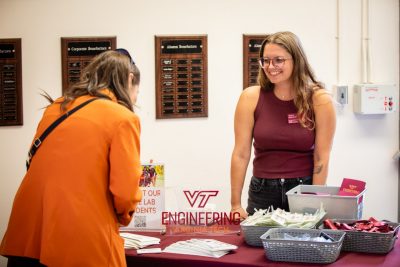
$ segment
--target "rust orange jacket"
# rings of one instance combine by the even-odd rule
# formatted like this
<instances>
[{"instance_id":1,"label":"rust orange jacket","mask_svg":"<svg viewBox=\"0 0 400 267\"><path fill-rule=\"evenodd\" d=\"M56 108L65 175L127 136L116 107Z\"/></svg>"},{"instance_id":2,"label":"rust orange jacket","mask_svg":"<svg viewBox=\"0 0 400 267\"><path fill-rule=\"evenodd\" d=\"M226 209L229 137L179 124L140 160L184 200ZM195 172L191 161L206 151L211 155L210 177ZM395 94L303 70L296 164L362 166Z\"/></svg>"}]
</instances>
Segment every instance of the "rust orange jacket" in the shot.
<instances>
[{"instance_id":1,"label":"rust orange jacket","mask_svg":"<svg viewBox=\"0 0 400 267\"><path fill-rule=\"evenodd\" d=\"M142 196L139 186L140 172L140 122L136 115L118 103L110 91L106 90L113 100L98 99L79 110L57 126L42 144L35 155L15 197L8 226L0 247L0 254L7 256L22 256L40 259L41 263L50 267L101 267L106 266L113 267L126 266L123 241L119 234L119 224L126 225L131 221L135 209ZM59 104L53 104L46 109L37 129L36 138L57 118L61 115ZM72 108L89 99L89 96L83 96L74 101L68 109Z\"/></svg>"}]
</instances>

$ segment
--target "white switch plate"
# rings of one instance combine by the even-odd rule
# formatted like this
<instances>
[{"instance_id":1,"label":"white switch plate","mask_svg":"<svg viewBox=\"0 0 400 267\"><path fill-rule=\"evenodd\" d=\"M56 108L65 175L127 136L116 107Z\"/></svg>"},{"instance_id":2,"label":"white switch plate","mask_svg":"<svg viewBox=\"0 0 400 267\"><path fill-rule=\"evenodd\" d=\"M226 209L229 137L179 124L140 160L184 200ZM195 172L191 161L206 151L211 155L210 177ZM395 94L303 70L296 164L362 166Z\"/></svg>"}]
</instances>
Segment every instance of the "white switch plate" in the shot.
<instances>
[{"instance_id":1,"label":"white switch plate","mask_svg":"<svg viewBox=\"0 0 400 267\"><path fill-rule=\"evenodd\" d=\"M338 102L343 105L346 104L348 104L348 86L346 85L335 85L334 87L335 89L337 102Z\"/></svg>"}]
</instances>

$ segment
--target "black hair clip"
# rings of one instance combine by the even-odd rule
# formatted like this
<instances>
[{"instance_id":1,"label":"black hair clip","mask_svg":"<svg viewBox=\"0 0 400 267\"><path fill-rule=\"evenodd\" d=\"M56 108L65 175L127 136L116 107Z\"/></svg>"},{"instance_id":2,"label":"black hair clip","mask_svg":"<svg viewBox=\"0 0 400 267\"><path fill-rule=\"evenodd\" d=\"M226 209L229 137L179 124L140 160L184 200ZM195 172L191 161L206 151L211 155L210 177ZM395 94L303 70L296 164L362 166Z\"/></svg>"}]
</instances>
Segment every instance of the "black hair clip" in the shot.
<instances>
[{"instance_id":1,"label":"black hair clip","mask_svg":"<svg viewBox=\"0 0 400 267\"><path fill-rule=\"evenodd\" d=\"M115 51L123 55L126 55L130 60L133 65L135 65L135 63L130 55L130 54L126 49L122 48L118 48L113 51Z\"/></svg>"}]
</instances>

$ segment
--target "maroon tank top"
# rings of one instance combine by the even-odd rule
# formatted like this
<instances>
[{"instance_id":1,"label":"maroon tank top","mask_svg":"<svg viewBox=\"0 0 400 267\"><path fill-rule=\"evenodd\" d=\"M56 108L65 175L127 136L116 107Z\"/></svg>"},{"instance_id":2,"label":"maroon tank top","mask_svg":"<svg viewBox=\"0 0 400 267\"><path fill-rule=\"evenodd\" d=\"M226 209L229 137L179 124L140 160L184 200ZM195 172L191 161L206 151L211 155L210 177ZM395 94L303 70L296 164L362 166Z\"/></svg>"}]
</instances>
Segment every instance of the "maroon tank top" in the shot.
<instances>
[{"instance_id":1,"label":"maroon tank top","mask_svg":"<svg viewBox=\"0 0 400 267\"><path fill-rule=\"evenodd\" d=\"M313 171L313 156L315 136L315 131L302 127L297 118L297 109L294 104L293 100L287 101L283 101L277 98L273 91L266 91L261 88L259 98L254 115L255 122L253 132L255 157L253 161L253 176L260 178L290 178L311 176Z\"/></svg>"}]
</instances>

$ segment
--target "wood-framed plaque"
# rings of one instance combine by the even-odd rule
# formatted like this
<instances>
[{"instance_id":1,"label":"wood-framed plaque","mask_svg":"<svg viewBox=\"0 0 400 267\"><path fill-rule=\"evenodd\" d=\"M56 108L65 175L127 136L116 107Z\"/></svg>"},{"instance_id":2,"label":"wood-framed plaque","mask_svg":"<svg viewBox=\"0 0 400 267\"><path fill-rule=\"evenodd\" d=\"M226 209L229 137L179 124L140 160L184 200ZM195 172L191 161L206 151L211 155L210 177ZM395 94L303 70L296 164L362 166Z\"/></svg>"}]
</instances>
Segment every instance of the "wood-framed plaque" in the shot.
<instances>
[{"instance_id":1,"label":"wood-framed plaque","mask_svg":"<svg viewBox=\"0 0 400 267\"><path fill-rule=\"evenodd\" d=\"M156 119L181 118L208 117L208 92L207 69L207 35L195 36L189 35L187 36L155 36L156 70Z\"/></svg>"},{"instance_id":2,"label":"wood-framed plaque","mask_svg":"<svg viewBox=\"0 0 400 267\"><path fill-rule=\"evenodd\" d=\"M254 85L258 85L257 79L260 66L258 62L260 48L263 41L268 35L248 35L244 34L243 37L243 89Z\"/></svg>"},{"instance_id":3,"label":"wood-framed plaque","mask_svg":"<svg viewBox=\"0 0 400 267\"><path fill-rule=\"evenodd\" d=\"M22 85L22 70L21 47L21 38L15 39L0 39L0 126L4 126L23 125L23 120Z\"/></svg>"},{"instance_id":4,"label":"wood-framed plaque","mask_svg":"<svg viewBox=\"0 0 400 267\"><path fill-rule=\"evenodd\" d=\"M78 81L79 81L82 69L88 65L92 58L104 51L116 49L116 36L110 37L61 37L62 61L62 88L63 94L70 85Z\"/></svg>"}]
</instances>

